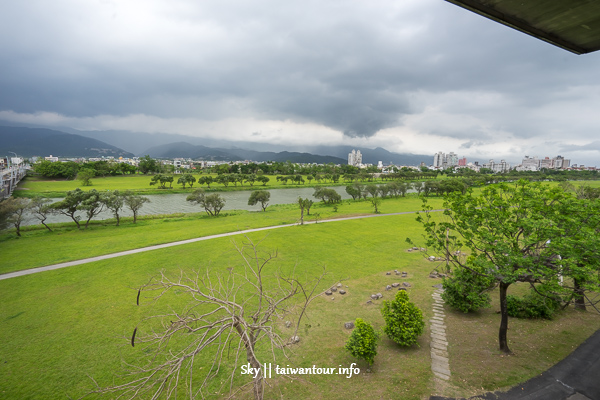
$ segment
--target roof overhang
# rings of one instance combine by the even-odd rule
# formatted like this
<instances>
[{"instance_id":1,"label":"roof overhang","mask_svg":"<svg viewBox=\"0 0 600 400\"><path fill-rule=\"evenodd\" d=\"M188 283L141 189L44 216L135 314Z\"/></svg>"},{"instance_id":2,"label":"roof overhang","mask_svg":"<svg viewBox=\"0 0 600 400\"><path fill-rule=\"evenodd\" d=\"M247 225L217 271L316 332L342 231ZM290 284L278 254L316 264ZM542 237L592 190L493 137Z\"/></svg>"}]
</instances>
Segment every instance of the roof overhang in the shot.
<instances>
[{"instance_id":1,"label":"roof overhang","mask_svg":"<svg viewBox=\"0 0 600 400\"><path fill-rule=\"evenodd\" d=\"M600 50L600 1L596 0L445 0L447 1L542 40L577 54L583 54Z\"/></svg>"}]
</instances>

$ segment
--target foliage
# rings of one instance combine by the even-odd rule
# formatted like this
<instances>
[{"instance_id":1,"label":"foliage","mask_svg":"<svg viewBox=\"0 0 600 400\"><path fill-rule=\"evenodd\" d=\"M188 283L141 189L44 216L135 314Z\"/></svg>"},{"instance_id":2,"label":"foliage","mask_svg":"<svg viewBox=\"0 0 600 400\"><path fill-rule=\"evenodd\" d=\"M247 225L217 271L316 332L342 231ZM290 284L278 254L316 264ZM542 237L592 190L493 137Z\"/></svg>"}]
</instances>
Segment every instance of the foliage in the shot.
<instances>
[{"instance_id":1,"label":"foliage","mask_svg":"<svg viewBox=\"0 0 600 400\"><path fill-rule=\"evenodd\" d=\"M333 189L326 188L320 187L316 187L313 196L316 198L321 199L324 203L331 204L341 202L341 196Z\"/></svg>"},{"instance_id":2,"label":"foliage","mask_svg":"<svg viewBox=\"0 0 600 400\"><path fill-rule=\"evenodd\" d=\"M33 165L33 170L37 173L48 178L58 178L73 179L76 175L79 169L79 165L76 163L71 161L65 162L53 162L45 160L42 160Z\"/></svg>"},{"instance_id":3,"label":"foliage","mask_svg":"<svg viewBox=\"0 0 600 400\"><path fill-rule=\"evenodd\" d=\"M379 335L374 329L372 325L364 321L360 318L355 319L355 328L345 344L344 348L349 351L351 355L359 359L364 359L367 363L371 365L374 363L374 359L377 354L377 350Z\"/></svg>"},{"instance_id":4,"label":"foliage","mask_svg":"<svg viewBox=\"0 0 600 400\"><path fill-rule=\"evenodd\" d=\"M120 213L124 206L125 205L124 200L124 196L117 190L112 192L108 192L103 195L103 201L105 205L113 214L117 222L116 225L119 226L120 222Z\"/></svg>"},{"instance_id":5,"label":"foliage","mask_svg":"<svg viewBox=\"0 0 600 400\"><path fill-rule=\"evenodd\" d=\"M84 168L82 170L81 168L77 174L77 179L81 182L82 186L91 186L92 184L91 180L95 175L94 171L90 169Z\"/></svg>"},{"instance_id":6,"label":"foliage","mask_svg":"<svg viewBox=\"0 0 600 400\"><path fill-rule=\"evenodd\" d=\"M404 290L401 290L396 293L395 299L391 301L384 300L381 312L386 324L383 330L390 339L402 346L410 346L416 344L418 337L423 333L424 325L423 316L421 310L409 300L408 292Z\"/></svg>"},{"instance_id":7,"label":"foliage","mask_svg":"<svg viewBox=\"0 0 600 400\"><path fill-rule=\"evenodd\" d=\"M138 162L138 168L143 174L159 172L160 168L160 164L154 159L153 159L148 155L144 155L146 156L141 157Z\"/></svg>"},{"instance_id":8,"label":"foliage","mask_svg":"<svg viewBox=\"0 0 600 400\"><path fill-rule=\"evenodd\" d=\"M263 211L266 211L266 208L270 199L270 192L262 190L256 190L258 191L253 191L250 196L248 201L248 205L252 205L253 206L260 202Z\"/></svg>"},{"instance_id":9,"label":"foliage","mask_svg":"<svg viewBox=\"0 0 600 400\"><path fill-rule=\"evenodd\" d=\"M145 203L150 202L150 201L147 197L139 196L141 195L136 195L129 191L126 191L123 196L123 201L126 206L132 211L133 215L133 223L137 223L137 218L139 211Z\"/></svg>"},{"instance_id":10,"label":"foliage","mask_svg":"<svg viewBox=\"0 0 600 400\"><path fill-rule=\"evenodd\" d=\"M552 319L555 312L559 310L562 301L545 285L538 285L535 289L531 289L530 292L521 298L516 296L510 295L507 296L507 308L509 316L517 318L532 318Z\"/></svg>"},{"instance_id":11,"label":"foliage","mask_svg":"<svg viewBox=\"0 0 600 400\"><path fill-rule=\"evenodd\" d=\"M417 217L424 227L427 247L440 254L448 254L448 260L455 268L462 268L481 273L494 280L499 286L501 317L499 333L499 348L509 354L507 335L508 321L506 298L508 288L513 282L543 283L551 281L559 274L581 280L584 287L591 288L598 284L599 259L598 254L600 237L595 228L599 225L600 203L576 199L559 188L521 180L516 183L486 186L477 197L470 189L464 195L459 192L453 192L446 195L443 207L445 220L437 221L431 214L431 208L424 202L425 213ZM449 246L455 249L467 248L471 255L468 263L454 253L448 253ZM574 290L566 285L560 290Z\"/></svg>"},{"instance_id":12,"label":"foliage","mask_svg":"<svg viewBox=\"0 0 600 400\"><path fill-rule=\"evenodd\" d=\"M494 287L494 279L481 274L471 269L457 268L450 277L446 277L443 282L444 291L441 296L447 304L465 313L472 312L482 308L489 307L491 302L491 298L489 294L489 290Z\"/></svg>"},{"instance_id":13,"label":"foliage","mask_svg":"<svg viewBox=\"0 0 600 400\"><path fill-rule=\"evenodd\" d=\"M184 175L180 176L177 182L177 183L182 185L182 186L184 190L187 183L190 187L191 188L196 181L196 178L191 174L182 174Z\"/></svg>"},{"instance_id":14,"label":"foliage","mask_svg":"<svg viewBox=\"0 0 600 400\"><path fill-rule=\"evenodd\" d=\"M58 202L52 204L51 207L55 212L65 215L71 218L76 224L77 228L81 228L79 222L81 217L75 214L79 211L81 204L86 197L86 193L79 188L68 192L64 199Z\"/></svg>"},{"instance_id":15,"label":"foliage","mask_svg":"<svg viewBox=\"0 0 600 400\"><path fill-rule=\"evenodd\" d=\"M172 187L172 183L174 179L175 178L171 175L159 174L155 174L151 179L150 185L158 185L162 189L166 189L166 184L169 183L171 188Z\"/></svg>"},{"instance_id":16,"label":"foliage","mask_svg":"<svg viewBox=\"0 0 600 400\"><path fill-rule=\"evenodd\" d=\"M207 213L212 216L218 216L218 215L225 204L225 201L219 194L215 193L206 195L204 190L200 188L201 189L196 189L193 193L187 196L186 200L192 203L197 204L204 208Z\"/></svg>"},{"instance_id":17,"label":"foliage","mask_svg":"<svg viewBox=\"0 0 600 400\"><path fill-rule=\"evenodd\" d=\"M310 209L313 205L313 201L307 198L308 199L304 199L300 197L298 199L298 204L301 211L300 221L302 226L304 222L304 212L306 211L308 216L309 214L310 216Z\"/></svg>"},{"instance_id":18,"label":"foliage","mask_svg":"<svg viewBox=\"0 0 600 400\"><path fill-rule=\"evenodd\" d=\"M10 198L0 201L0 230L5 229L8 225L12 225L15 227L17 236L21 236L21 224L23 223L26 213L31 207L29 200L26 199L9 197Z\"/></svg>"}]
</instances>

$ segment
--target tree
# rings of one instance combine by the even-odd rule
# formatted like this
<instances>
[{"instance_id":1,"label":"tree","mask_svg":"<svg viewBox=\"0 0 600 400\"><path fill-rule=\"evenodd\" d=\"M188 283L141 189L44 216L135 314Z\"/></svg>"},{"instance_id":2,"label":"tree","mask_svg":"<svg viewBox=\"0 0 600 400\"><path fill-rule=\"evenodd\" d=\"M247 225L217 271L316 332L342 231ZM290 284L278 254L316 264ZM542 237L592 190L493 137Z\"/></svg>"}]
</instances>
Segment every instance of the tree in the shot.
<instances>
[{"instance_id":1,"label":"tree","mask_svg":"<svg viewBox=\"0 0 600 400\"><path fill-rule=\"evenodd\" d=\"M409 300L408 292L404 290L401 290L396 293L394 300L390 301L384 300L381 312L386 324L383 330L390 339L402 346L410 346L416 344L418 338L422 333L425 326L421 310Z\"/></svg>"},{"instance_id":2,"label":"tree","mask_svg":"<svg viewBox=\"0 0 600 400\"><path fill-rule=\"evenodd\" d=\"M372 365L377 354L377 348L379 336L371 324L364 321L360 318L355 319L355 327L351 335L348 339L344 347L347 350L355 357L359 359L364 359L370 365Z\"/></svg>"},{"instance_id":3,"label":"tree","mask_svg":"<svg viewBox=\"0 0 600 400\"><path fill-rule=\"evenodd\" d=\"M320 187L316 187L313 196L320 199L325 203L331 204L332 203L336 203L341 201L341 196L333 189L326 188Z\"/></svg>"},{"instance_id":4,"label":"tree","mask_svg":"<svg viewBox=\"0 0 600 400\"><path fill-rule=\"evenodd\" d=\"M91 180L95 175L94 171L90 169L84 168L77 173L77 179L81 181L82 186L91 186L92 184Z\"/></svg>"},{"instance_id":5,"label":"tree","mask_svg":"<svg viewBox=\"0 0 600 400\"><path fill-rule=\"evenodd\" d=\"M157 172L160 170L160 166L156 160L152 159L149 155L145 155L139 159L138 165L138 169L144 174L150 173Z\"/></svg>"},{"instance_id":6,"label":"tree","mask_svg":"<svg viewBox=\"0 0 600 400\"><path fill-rule=\"evenodd\" d=\"M177 182L177 183L182 185L183 189L185 189L186 184L189 184L190 188L194 186L192 185L196 182L196 178L191 174L182 174L184 175L180 176Z\"/></svg>"},{"instance_id":7,"label":"tree","mask_svg":"<svg viewBox=\"0 0 600 400\"><path fill-rule=\"evenodd\" d=\"M31 203L31 212L35 218L39 220L41 224L43 224L49 231L53 231L45 222L49 214L55 213L54 212L50 205L52 201L47 198L42 198L38 197L33 199Z\"/></svg>"},{"instance_id":8,"label":"tree","mask_svg":"<svg viewBox=\"0 0 600 400\"><path fill-rule=\"evenodd\" d=\"M358 185L347 185L345 189L347 194L349 194L352 198L353 200L360 199L361 197L362 191L356 186Z\"/></svg>"},{"instance_id":9,"label":"tree","mask_svg":"<svg viewBox=\"0 0 600 400\"><path fill-rule=\"evenodd\" d=\"M495 280L479 273L475 273L468 269L457 268L451 276L445 278L443 282L443 290L442 297L448 305L465 313L476 311L480 308L489 307L491 302L489 291L495 287ZM475 265L470 268L476 269Z\"/></svg>"},{"instance_id":10,"label":"tree","mask_svg":"<svg viewBox=\"0 0 600 400\"><path fill-rule=\"evenodd\" d=\"M263 183L263 186L267 186L265 185L270 181L269 177L262 175L257 177L257 181Z\"/></svg>"},{"instance_id":11,"label":"tree","mask_svg":"<svg viewBox=\"0 0 600 400\"><path fill-rule=\"evenodd\" d=\"M379 206L381 203L382 199L378 197L373 197L369 199L374 209L374 213L376 214L380 213L379 210Z\"/></svg>"},{"instance_id":12,"label":"tree","mask_svg":"<svg viewBox=\"0 0 600 400\"><path fill-rule=\"evenodd\" d=\"M151 202L149 198L138 195L136 195L129 191L126 191L123 196L123 200L125 205L132 211L133 215L133 221L134 225L137 222L137 218L139 211L145 203Z\"/></svg>"},{"instance_id":13,"label":"tree","mask_svg":"<svg viewBox=\"0 0 600 400\"><path fill-rule=\"evenodd\" d=\"M210 188L210 184L214 182L213 176L207 175L199 178L198 179L198 184L206 184L208 188Z\"/></svg>"},{"instance_id":14,"label":"tree","mask_svg":"<svg viewBox=\"0 0 600 400\"><path fill-rule=\"evenodd\" d=\"M15 228L17 236L21 236L20 229L21 225L23 222L26 214L30 207L30 203L29 200L22 198L15 198L11 197L0 202L0 228L4 228L9 225L13 225Z\"/></svg>"},{"instance_id":15,"label":"tree","mask_svg":"<svg viewBox=\"0 0 600 400\"><path fill-rule=\"evenodd\" d=\"M89 223L91 219L99 214L103 211L105 205L103 195L95 189L89 191L84 193L83 199L77 209L83 210L86 214L87 219L86 221L85 228L88 228Z\"/></svg>"},{"instance_id":16,"label":"tree","mask_svg":"<svg viewBox=\"0 0 600 400\"><path fill-rule=\"evenodd\" d=\"M117 222L115 226L119 226L120 222L120 213L125 204L125 197L117 190L111 192L105 193L102 200L107 208L112 212Z\"/></svg>"},{"instance_id":17,"label":"tree","mask_svg":"<svg viewBox=\"0 0 600 400\"><path fill-rule=\"evenodd\" d=\"M200 188L201 189L196 189L193 193L187 196L186 200L192 203L197 204L204 208L207 213L212 216L218 216L218 215L225 204L225 200L219 194L215 193L206 195L204 190Z\"/></svg>"},{"instance_id":18,"label":"tree","mask_svg":"<svg viewBox=\"0 0 600 400\"><path fill-rule=\"evenodd\" d=\"M141 293L158 293L153 296L152 303L165 302L173 309L172 303L179 295L187 298L185 308L155 317L162 320L162 328L157 329L155 324L149 324L146 334L136 336L137 326L131 339L132 346L139 342L147 343L143 353L150 351L148 363L136 368L131 374L130 382L117 386L100 389L96 392L115 392L128 398L176 398L178 385L187 390L190 398L205 397L210 386L211 394L229 390L229 398L235 397L246 386L251 386L255 399L263 399L265 387L263 364L269 361L275 362L279 356L287 357L286 349L299 341L297 334L302 319L311 301L318 296L317 289L325 276L325 271L311 280L300 280L296 275L284 273L282 268L274 268L276 253L259 252L258 245L247 239L241 244L234 243L242 262L237 266L218 270L211 266L191 274L182 273L174 278L167 276L165 272L138 291L138 300ZM233 388L234 376L240 374L240 364L243 359L242 371L247 362L256 374L252 373L250 382L238 389ZM290 320L291 331L278 324L284 318ZM197 368L195 364L201 364L204 368ZM223 374L228 377L222 381ZM297 266L290 269L295 271Z\"/></svg>"},{"instance_id":19,"label":"tree","mask_svg":"<svg viewBox=\"0 0 600 400\"><path fill-rule=\"evenodd\" d=\"M501 184L485 187L477 197L470 188L465 195L455 192L446 195L443 206L445 219L438 221L433 218L431 208L424 202L424 212L416 218L424 225L427 246L446 258L454 268L462 268L492 279L498 285L499 291L501 314L499 333L499 349L510 354L507 337L508 324L507 291L511 284L517 282L527 282L533 288L540 284L549 285L559 290L558 275L571 278L585 277L585 286L590 288L598 285L598 206L596 202L588 207L558 187L552 187L521 180L514 184ZM466 260L455 252L448 251L449 247L453 249L467 248L471 256Z\"/></svg>"},{"instance_id":20,"label":"tree","mask_svg":"<svg viewBox=\"0 0 600 400\"><path fill-rule=\"evenodd\" d=\"M380 192L378 186L374 184L370 184L365 187L365 192L371 194L372 197L374 198L378 196Z\"/></svg>"},{"instance_id":21,"label":"tree","mask_svg":"<svg viewBox=\"0 0 600 400\"><path fill-rule=\"evenodd\" d=\"M300 197L298 199L298 204L301 211L301 215L300 220L302 226L304 222L304 212L306 211L308 216L309 214L310 216L310 209L313 204L313 201L307 198L308 199L304 199Z\"/></svg>"},{"instance_id":22,"label":"tree","mask_svg":"<svg viewBox=\"0 0 600 400\"><path fill-rule=\"evenodd\" d=\"M81 217L75 214L80 210L79 206L86 197L86 193L79 188L72 191L68 191L64 199L58 202L52 204L50 207L58 213L65 215L71 218L76 224L78 229L80 229L80 222Z\"/></svg>"},{"instance_id":23,"label":"tree","mask_svg":"<svg viewBox=\"0 0 600 400\"><path fill-rule=\"evenodd\" d=\"M270 199L270 192L262 190L256 190L258 191L253 191L250 196L247 204L253 206L260 202L263 211L266 211L266 208Z\"/></svg>"}]
</instances>

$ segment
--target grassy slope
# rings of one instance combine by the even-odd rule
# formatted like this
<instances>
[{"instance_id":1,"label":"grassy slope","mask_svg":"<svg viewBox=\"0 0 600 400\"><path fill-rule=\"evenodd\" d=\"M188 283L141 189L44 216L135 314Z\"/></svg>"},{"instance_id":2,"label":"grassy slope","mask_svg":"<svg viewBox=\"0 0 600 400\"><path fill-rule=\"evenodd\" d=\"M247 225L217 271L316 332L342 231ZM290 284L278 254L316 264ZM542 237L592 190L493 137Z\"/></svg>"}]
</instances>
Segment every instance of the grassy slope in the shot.
<instances>
[{"instance_id":1,"label":"grassy slope","mask_svg":"<svg viewBox=\"0 0 600 400\"><path fill-rule=\"evenodd\" d=\"M11 232L0 235L0 245L3 255L0 259L0 273L42 266L115 252L141 247L221 233L275 225L295 223L299 221L299 209L294 205L269 206L265 212L233 212L229 215L216 218L207 217L205 213L162 217L151 216L139 219L137 224L133 224L131 219L125 219L119 227L113 226L111 222L96 223L87 229L76 230L73 223L61 224L57 231L51 232L39 227L29 228L24 231L21 239ZM372 207L368 201L352 202L345 201L335 213L333 207L320 204L315 204L306 220L311 220L317 212L322 219L372 213ZM380 207L381 212L387 213L419 210L421 202L416 197L410 196L406 198L385 200ZM440 200L434 200L434 204L439 204Z\"/></svg>"}]
</instances>

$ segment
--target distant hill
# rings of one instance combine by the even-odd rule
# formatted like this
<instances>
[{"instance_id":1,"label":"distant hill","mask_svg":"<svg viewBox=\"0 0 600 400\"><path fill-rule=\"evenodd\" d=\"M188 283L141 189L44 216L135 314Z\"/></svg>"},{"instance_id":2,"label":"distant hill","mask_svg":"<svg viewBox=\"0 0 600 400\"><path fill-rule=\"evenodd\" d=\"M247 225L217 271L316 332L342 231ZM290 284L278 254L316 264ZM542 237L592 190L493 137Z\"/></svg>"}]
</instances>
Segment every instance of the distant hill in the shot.
<instances>
[{"instance_id":1,"label":"distant hill","mask_svg":"<svg viewBox=\"0 0 600 400\"><path fill-rule=\"evenodd\" d=\"M206 147L202 145L195 145L185 142L178 142L148 148L144 153L156 158L185 158L200 159L212 161L226 161L249 160L258 162L269 161L278 161L283 162L288 161L296 163L333 163L337 164L345 162L347 160L331 156L324 156L305 153L282 151L284 152L264 152L234 148L227 149Z\"/></svg>"},{"instance_id":2,"label":"distant hill","mask_svg":"<svg viewBox=\"0 0 600 400\"><path fill-rule=\"evenodd\" d=\"M104 156L123 157L133 157L133 154L119 148L98 140L77 135L54 130L42 128L32 128L8 126L0 126L0 155L4 156L14 153L24 157L41 156L47 156L51 155L59 157L100 157Z\"/></svg>"}]
</instances>

